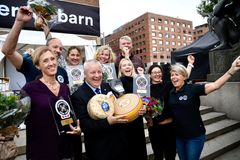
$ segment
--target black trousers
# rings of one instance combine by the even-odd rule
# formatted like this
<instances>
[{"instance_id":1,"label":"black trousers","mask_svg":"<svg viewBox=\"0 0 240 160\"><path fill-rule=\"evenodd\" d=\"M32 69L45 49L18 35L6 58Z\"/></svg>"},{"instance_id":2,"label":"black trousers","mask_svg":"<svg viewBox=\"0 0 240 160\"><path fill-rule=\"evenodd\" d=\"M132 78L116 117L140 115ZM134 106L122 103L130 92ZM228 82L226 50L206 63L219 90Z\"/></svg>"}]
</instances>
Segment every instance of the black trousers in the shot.
<instances>
[{"instance_id":1,"label":"black trousers","mask_svg":"<svg viewBox=\"0 0 240 160\"><path fill-rule=\"evenodd\" d=\"M173 123L168 123L170 124L160 125L155 125L149 128L149 136L151 143L154 155L154 160L163 160L165 157L165 160L175 160L176 152L176 140L175 131Z\"/></svg>"}]
</instances>

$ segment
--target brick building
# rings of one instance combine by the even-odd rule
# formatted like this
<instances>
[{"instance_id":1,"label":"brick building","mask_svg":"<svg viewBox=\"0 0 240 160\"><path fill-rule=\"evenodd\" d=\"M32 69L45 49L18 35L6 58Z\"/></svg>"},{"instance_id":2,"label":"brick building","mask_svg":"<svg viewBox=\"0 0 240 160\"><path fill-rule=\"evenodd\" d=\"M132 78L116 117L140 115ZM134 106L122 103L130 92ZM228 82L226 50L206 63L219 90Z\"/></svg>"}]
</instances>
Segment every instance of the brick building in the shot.
<instances>
[{"instance_id":1,"label":"brick building","mask_svg":"<svg viewBox=\"0 0 240 160\"><path fill-rule=\"evenodd\" d=\"M171 58L171 51L176 49L181 48L193 42L192 34L193 30L192 21L160 15L148 12L135 19L123 25L117 29L112 34L105 37L105 42L110 45L115 53L120 53L119 46L119 38L124 35L127 35L131 37L133 41L133 46L132 53L138 55L142 59L146 66L148 66L154 63L165 63L170 62Z\"/></svg>"},{"instance_id":2,"label":"brick building","mask_svg":"<svg viewBox=\"0 0 240 160\"><path fill-rule=\"evenodd\" d=\"M209 31L208 24L206 23L195 27L193 31L193 41L194 41L200 38L206 33Z\"/></svg>"}]
</instances>

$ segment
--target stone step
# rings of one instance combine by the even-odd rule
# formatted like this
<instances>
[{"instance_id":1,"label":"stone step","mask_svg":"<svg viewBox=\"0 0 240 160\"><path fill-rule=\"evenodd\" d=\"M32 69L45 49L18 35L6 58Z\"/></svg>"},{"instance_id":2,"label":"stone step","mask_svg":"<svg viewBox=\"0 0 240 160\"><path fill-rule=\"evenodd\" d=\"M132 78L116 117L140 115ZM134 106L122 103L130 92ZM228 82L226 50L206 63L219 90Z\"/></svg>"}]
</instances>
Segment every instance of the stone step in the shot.
<instances>
[{"instance_id":1,"label":"stone step","mask_svg":"<svg viewBox=\"0 0 240 160\"><path fill-rule=\"evenodd\" d=\"M226 152L231 150L234 148L235 148L240 145L240 128L239 128L232 131L216 137L209 140L205 142L202 154L201 155L201 160L211 160Z\"/></svg>"},{"instance_id":2,"label":"stone step","mask_svg":"<svg viewBox=\"0 0 240 160\"><path fill-rule=\"evenodd\" d=\"M204 123L204 125L206 125L219 121L227 118L225 113L215 112L211 112L201 115L202 119Z\"/></svg>"},{"instance_id":3,"label":"stone step","mask_svg":"<svg viewBox=\"0 0 240 160\"><path fill-rule=\"evenodd\" d=\"M210 140L211 139L218 136L230 131L234 130L238 128L240 128L240 122L233 120L229 119L225 119L208 125L205 125L206 131L206 140Z\"/></svg>"},{"instance_id":4,"label":"stone step","mask_svg":"<svg viewBox=\"0 0 240 160\"><path fill-rule=\"evenodd\" d=\"M222 155L215 158L213 159L216 160L240 160L240 153L239 155L240 151L240 146L239 146L234 149L227 152Z\"/></svg>"},{"instance_id":5,"label":"stone step","mask_svg":"<svg viewBox=\"0 0 240 160\"><path fill-rule=\"evenodd\" d=\"M212 112L214 111L213 107L205 106L200 106L200 114L202 115L207 113Z\"/></svg>"}]
</instances>

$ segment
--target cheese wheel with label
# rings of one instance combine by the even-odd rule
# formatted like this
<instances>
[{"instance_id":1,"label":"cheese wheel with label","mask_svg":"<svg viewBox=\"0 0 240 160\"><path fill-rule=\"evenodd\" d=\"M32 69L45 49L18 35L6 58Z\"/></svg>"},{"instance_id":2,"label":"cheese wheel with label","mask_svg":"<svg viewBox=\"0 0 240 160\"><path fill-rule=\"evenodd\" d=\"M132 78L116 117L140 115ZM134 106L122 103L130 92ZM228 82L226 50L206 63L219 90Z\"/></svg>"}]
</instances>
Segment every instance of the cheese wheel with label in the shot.
<instances>
[{"instance_id":1,"label":"cheese wheel with label","mask_svg":"<svg viewBox=\"0 0 240 160\"><path fill-rule=\"evenodd\" d=\"M115 112L114 116L120 116L124 115L124 118L128 119L128 122L130 122L134 120L139 116L138 112L142 106L142 99L136 94L125 94L119 98L114 102Z\"/></svg>"},{"instance_id":2,"label":"cheese wheel with label","mask_svg":"<svg viewBox=\"0 0 240 160\"><path fill-rule=\"evenodd\" d=\"M94 96L89 100L89 101L87 105L87 109L90 117L96 120L103 119L110 115L114 113L114 104L110 97L107 95L102 94L98 94Z\"/></svg>"}]
</instances>

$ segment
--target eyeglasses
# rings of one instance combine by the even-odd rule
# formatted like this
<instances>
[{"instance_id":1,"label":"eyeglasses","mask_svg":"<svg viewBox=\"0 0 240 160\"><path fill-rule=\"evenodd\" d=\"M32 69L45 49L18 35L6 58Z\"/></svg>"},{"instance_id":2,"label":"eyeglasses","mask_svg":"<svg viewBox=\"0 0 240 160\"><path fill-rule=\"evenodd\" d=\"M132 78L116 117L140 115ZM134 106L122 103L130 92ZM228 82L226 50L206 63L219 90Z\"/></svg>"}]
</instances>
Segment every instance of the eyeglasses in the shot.
<instances>
[{"instance_id":1,"label":"eyeglasses","mask_svg":"<svg viewBox=\"0 0 240 160\"><path fill-rule=\"evenodd\" d=\"M160 74L162 73L160 72L151 72L151 74L155 75Z\"/></svg>"}]
</instances>

